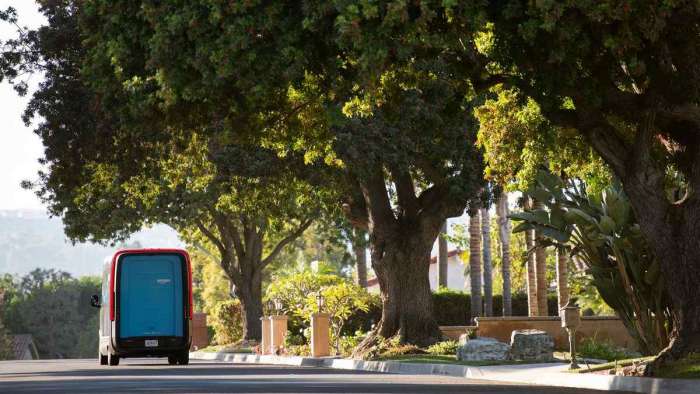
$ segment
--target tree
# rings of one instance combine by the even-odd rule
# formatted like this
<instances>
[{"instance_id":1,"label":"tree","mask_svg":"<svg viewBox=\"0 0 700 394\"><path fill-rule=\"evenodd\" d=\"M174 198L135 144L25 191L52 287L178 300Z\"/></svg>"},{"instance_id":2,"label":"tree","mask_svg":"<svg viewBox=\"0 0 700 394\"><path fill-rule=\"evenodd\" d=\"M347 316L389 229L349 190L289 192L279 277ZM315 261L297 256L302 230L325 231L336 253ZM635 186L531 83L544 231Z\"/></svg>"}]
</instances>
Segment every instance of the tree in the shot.
<instances>
[{"instance_id":1,"label":"tree","mask_svg":"<svg viewBox=\"0 0 700 394\"><path fill-rule=\"evenodd\" d=\"M538 290L536 272L536 262L534 252L536 246L535 243L534 230L525 230L525 241L527 252L526 280L528 301L528 316L539 316L539 301L537 292Z\"/></svg>"},{"instance_id":2,"label":"tree","mask_svg":"<svg viewBox=\"0 0 700 394\"><path fill-rule=\"evenodd\" d=\"M556 250L556 277L557 287L558 307L558 311L565 307L569 301L568 275L569 253L567 249L559 246Z\"/></svg>"},{"instance_id":3,"label":"tree","mask_svg":"<svg viewBox=\"0 0 700 394\"><path fill-rule=\"evenodd\" d=\"M66 272L51 270L37 269L17 280L3 282L6 294L2 320L6 322L8 329L13 333L30 333L42 358L78 358L94 356L98 338L98 311L87 303L91 295L100 293L100 280L96 277L85 277L78 279L73 278Z\"/></svg>"},{"instance_id":4,"label":"tree","mask_svg":"<svg viewBox=\"0 0 700 394\"><path fill-rule=\"evenodd\" d=\"M43 69L46 79L32 98L25 114L27 123L36 115L43 118L36 130L45 145L47 171L32 186L48 205L50 212L63 218L67 235L74 240L101 242L120 240L149 223L164 222L174 227L193 244L209 243L209 249L217 252L219 263L235 286L233 291L240 300L244 311L244 339L260 339L258 320L262 313L261 290L263 271L279 254L283 248L299 236L319 214L319 195L309 180L321 172L296 155L279 156L275 151L243 138L233 140L221 132L226 126L217 121L173 122L152 107L145 109L133 107L133 98L122 92L122 80L99 78L112 72L111 65L91 62L90 52L104 43L80 40L90 22L92 7L65 1L43 3L42 10L49 18L49 24L31 32L20 32L20 38L10 43L9 60L5 75L13 78L17 70ZM139 66L137 58L129 60L133 67ZM304 169L299 172L291 171L294 166Z\"/></svg>"},{"instance_id":5,"label":"tree","mask_svg":"<svg viewBox=\"0 0 700 394\"><path fill-rule=\"evenodd\" d=\"M510 244L510 238L511 232L510 225L508 201L508 195L504 191L497 200L496 209L500 246L501 262L501 269L503 281L503 288L502 292L503 298L503 316L511 316L512 312L511 281L511 267Z\"/></svg>"},{"instance_id":6,"label":"tree","mask_svg":"<svg viewBox=\"0 0 700 394\"><path fill-rule=\"evenodd\" d=\"M515 70L511 82L539 103L546 118L554 124L576 130L609 166L621 182L637 217L641 228L659 259L674 306L675 331L670 346L658 359L659 364L700 350L700 304L693 302L700 280L700 258L697 253L700 207L697 194L700 184L696 134L700 126L699 117L700 77L696 68L700 55L699 24L700 10L695 2L636 4L614 7L596 3L527 3L514 0L498 7L489 7L487 17L495 35L493 57L505 70ZM677 171L684 181L684 196L680 200L666 194L667 173Z\"/></svg>"},{"instance_id":7,"label":"tree","mask_svg":"<svg viewBox=\"0 0 700 394\"><path fill-rule=\"evenodd\" d=\"M366 251L367 249L366 232L357 228L353 230L353 240L352 245L355 256L356 274L356 284L362 288L367 288L367 260Z\"/></svg>"},{"instance_id":8,"label":"tree","mask_svg":"<svg viewBox=\"0 0 700 394\"><path fill-rule=\"evenodd\" d=\"M537 316L548 316L547 294L548 290L548 285L546 279L546 271L547 267L546 260L546 249L543 242L543 234L537 229L534 230L534 250L535 264L534 266L536 286L537 308ZM533 209L535 210L542 209L542 203L536 200L533 202Z\"/></svg>"},{"instance_id":9,"label":"tree","mask_svg":"<svg viewBox=\"0 0 700 394\"><path fill-rule=\"evenodd\" d=\"M469 257L469 266L471 310L472 320L482 315L482 305L481 258L481 233L479 211L475 210L469 215L469 246L470 250Z\"/></svg>"},{"instance_id":10,"label":"tree","mask_svg":"<svg viewBox=\"0 0 700 394\"><path fill-rule=\"evenodd\" d=\"M548 172L541 172L538 176L538 182L531 192L548 208L513 214L513 218L522 222L513 231L529 231L535 227L547 236L544 245L552 245L567 254L569 250L584 265L589 285L595 286L603 299L616 311L644 354L653 354L662 349L668 342L668 333L672 328L672 307L668 294L663 284L663 275L659 268L659 263L642 236L628 200L618 185L611 185L599 194L588 194L580 181L566 181Z\"/></svg>"},{"instance_id":11,"label":"tree","mask_svg":"<svg viewBox=\"0 0 700 394\"><path fill-rule=\"evenodd\" d=\"M491 222L489 208L480 208L481 223L483 262L483 271L484 307L484 316L493 316L493 277L492 272L491 249L490 235L491 231Z\"/></svg>"},{"instance_id":12,"label":"tree","mask_svg":"<svg viewBox=\"0 0 700 394\"><path fill-rule=\"evenodd\" d=\"M442 226L440 230L440 234L438 236L438 267L437 271L438 283L438 287L448 287L448 246L446 237L447 233L447 221L445 221Z\"/></svg>"}]
</instances>

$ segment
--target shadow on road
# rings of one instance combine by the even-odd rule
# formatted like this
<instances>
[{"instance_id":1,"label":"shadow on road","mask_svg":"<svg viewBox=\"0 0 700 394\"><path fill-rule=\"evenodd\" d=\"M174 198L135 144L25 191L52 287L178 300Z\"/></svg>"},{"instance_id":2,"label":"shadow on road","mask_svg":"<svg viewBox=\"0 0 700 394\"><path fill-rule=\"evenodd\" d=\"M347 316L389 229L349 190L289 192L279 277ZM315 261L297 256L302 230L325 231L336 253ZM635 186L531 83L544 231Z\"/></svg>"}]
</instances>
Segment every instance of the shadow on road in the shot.
<instances>
[{"instance_id":1,"label":"shadow on road","mask_svg":"<svg viewBox=\"0 0 700 394\"><path fill-rule=\"evenodd\" d=\"M13 382L0 384L3 393L24 392L111 392L140 391L178 393L228 392L243 393L361 393L442 394L462 393L477 394L505 393L522 394L529 393L552 394L595 394L599 391L525 386L505 386L493 384L448 385L418 384L343 382L318 380L274 381L256 379L232 381L228 379L217 381L210 380L202 381L176 381L164 379L134 380L129 381L108 379L96 381L63 381L59 382L47 380L24 382Z\"/></svg>"}]
</instances>

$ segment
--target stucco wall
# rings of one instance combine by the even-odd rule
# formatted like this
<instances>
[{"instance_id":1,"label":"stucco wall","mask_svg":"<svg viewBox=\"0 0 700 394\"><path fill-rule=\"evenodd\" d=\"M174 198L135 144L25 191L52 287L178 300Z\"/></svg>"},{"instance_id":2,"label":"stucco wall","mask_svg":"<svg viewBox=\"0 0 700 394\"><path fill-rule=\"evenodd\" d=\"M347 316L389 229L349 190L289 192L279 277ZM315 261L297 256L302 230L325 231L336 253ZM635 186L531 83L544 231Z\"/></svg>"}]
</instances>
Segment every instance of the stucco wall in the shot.
<instances>
[{"instance_id":1,"label":"stucco wall","mask_svg":"<svg viewBox=\"0 0 700 394\"><path fill-rule=\"evenodd\" d=\"M561 327L560 317L477 317L478 336L495 338L503 342L509 343L512 331L519 329L537 329L542 330L553 336L556 349L568 349L568 335L565 329ZM581 324L576 333L577 344L585 337L593 337L601 341L609 341L618 346L630 349L637 349L636 343L629 334L619 318L615 317L601 316L597 317L582 317Z\"/></svg>"}]
</instances>

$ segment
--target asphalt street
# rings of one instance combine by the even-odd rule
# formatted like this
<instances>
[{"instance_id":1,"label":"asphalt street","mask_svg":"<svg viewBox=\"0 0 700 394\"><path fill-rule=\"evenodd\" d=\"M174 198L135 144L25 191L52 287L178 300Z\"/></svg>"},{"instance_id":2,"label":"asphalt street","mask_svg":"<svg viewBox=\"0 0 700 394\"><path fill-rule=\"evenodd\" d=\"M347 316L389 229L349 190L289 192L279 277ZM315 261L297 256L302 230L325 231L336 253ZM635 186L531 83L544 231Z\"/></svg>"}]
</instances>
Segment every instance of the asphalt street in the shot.
<instances>
[{"instance_id":1,"label":"asphalt street","mask_svg":"<svg viewBox=\"0 0 700 394\"><path fill-rule=\"evenodd\" d=\"M602 392L581 390L518 385L449 377L398 375L304 367L240 364L194 361L189 366L169 366L166 359L123 359L121 365L114 367L100 366L96 360L60 360L6 361L0 362L0 393L30 392L59 393L157 392L182 393L352 393L497 393L572 393L593 394Z\"/></svg>"}]
</instances>

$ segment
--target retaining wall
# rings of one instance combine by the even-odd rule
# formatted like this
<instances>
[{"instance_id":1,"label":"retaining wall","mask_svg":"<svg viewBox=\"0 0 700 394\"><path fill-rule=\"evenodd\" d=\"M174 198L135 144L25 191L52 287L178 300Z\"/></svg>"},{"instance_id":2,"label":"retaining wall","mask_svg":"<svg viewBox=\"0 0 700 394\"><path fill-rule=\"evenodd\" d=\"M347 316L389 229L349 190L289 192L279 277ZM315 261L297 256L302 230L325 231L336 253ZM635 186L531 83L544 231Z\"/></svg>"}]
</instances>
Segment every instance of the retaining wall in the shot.
<instances>
[{"instance_id":1,"label":"retaining wall","mask_svg":"<svg viewBox=\"0 0 700 394\"><path fill-rule=\"evenodd\" d=\"M476 318L479 336L495 338L500 341L510 343L512 331L520 329L537 329L542 330L553 336L556 349L568 349L568 335L565 329L561 327L560 317L480 317ZM593 317L581 317L581 324L576 333L577 344L585 337L593 337L601 341L609 341L618 346L634 350L638 349L636 343L629 334L619 318L612 316L597 316Z\"/></svg>"}]
</instances>

